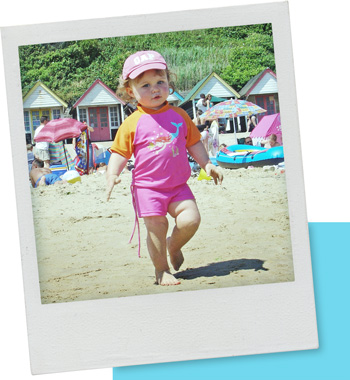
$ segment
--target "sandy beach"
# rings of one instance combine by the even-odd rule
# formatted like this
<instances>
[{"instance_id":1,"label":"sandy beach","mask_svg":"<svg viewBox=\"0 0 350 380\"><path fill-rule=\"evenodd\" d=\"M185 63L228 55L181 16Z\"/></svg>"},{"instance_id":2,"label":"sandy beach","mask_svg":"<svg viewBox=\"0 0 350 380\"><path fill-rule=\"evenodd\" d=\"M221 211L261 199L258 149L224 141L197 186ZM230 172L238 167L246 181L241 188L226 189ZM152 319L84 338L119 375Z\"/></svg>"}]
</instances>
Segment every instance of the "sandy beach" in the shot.
<instances>
[{"instance_id":1,"label":"sandy beach","mask_svg":"<svg viewBox=\"0 0 350 380\"><path fill-rule=\"evenodd\" d=\"M105 174L97 173L83 176L80 182L59 186L55 185L31 189L42 303L54 303L172 292L199 290L258 284L294 281L285 174L282 170L255 169L222 169L225 178L222 186L217 186L211 181L190 177L189 184L195 196L201 213L202 222L196 236L182 249L186 260L175 276L181 280L181 285L167 287L155 285L154 268L146 248L146 230L140 218L141 258L138 257L138 240L136 231L132 243L128 244L133 228L135 217L130 192L131 173L126 169L122 175L122 183L115 187L110 202L105 201ZM173 221L169 218L169 233L173 226Z\"/></svg>"}]
</instances>

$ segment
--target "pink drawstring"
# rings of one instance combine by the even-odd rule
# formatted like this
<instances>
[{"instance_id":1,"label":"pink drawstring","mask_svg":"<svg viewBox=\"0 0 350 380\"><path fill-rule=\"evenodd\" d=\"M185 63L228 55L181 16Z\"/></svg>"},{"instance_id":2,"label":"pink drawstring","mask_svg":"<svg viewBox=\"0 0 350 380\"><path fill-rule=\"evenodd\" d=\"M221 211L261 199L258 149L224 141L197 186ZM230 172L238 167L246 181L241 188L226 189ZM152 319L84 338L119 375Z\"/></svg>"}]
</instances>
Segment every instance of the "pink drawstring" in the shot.
<instances>
[{"instance_id":1,"label":"pink drawstring","mask_svg":"<svg viewBox=\"0 0 350 380\"><path fill-rule=\"evenodd\" d=\"M134 192L134 188L132 184L130 187L130 188L132 196L132 200L135 214L135 221L133 229L133 231L130 238L129 243L130 244L133 238L135 231L137 225L138 231L138 256L140 259L140 249L141 245L140 238L140 231L139 222L137 214L136 202Z\"/></svg>"}]
</instances>

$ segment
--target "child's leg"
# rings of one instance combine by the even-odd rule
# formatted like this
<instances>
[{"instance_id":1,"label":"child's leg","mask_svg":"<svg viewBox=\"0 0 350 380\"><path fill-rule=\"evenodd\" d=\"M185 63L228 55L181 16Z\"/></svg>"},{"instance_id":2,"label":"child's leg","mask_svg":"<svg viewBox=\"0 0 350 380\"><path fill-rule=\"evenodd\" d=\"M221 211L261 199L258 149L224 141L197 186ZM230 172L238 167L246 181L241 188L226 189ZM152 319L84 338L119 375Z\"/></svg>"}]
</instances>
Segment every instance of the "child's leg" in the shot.
<instances>
[{"instance_id":1,"label":"child's leg","mask_svg":"<svg viewBox=\"0 0 350 380\"><path fill-rule=\"evenodd\" d=\"M168 228L168 221L166 216L151 216L149 217L144 217L145 225L147 229L147 245L149 253L155 268L156 282L160 285L176 285L181 283L170 273L169 266L167 260L166 237L167 232Z\"/></svg>"},{"instance_id":2,"label":"child's leg","mask_svg":"<svg viewBox=\"0 0 350 380\"><path fill-rule=\"evenodd\" d=\"M173 267L177 271L183 263L184 259L181 249L194 235L198 228L201 220L198 208L194 199L187 200L171 203L168 211L171 216L175 218L175 223L176 223L171 236L167 240L167 247Z\"/></svg>"}]
</instances>

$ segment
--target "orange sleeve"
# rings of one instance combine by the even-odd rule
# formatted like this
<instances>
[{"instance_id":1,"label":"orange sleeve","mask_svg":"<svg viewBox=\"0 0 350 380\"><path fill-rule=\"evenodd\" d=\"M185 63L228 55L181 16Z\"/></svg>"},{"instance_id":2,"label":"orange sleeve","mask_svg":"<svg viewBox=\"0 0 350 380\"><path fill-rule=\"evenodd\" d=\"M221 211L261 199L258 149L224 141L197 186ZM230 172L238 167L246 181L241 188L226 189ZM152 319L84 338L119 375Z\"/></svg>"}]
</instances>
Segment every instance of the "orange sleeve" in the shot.
<instances>
[{"instance_id":1,"label":"orange sleeve","mask_svg":"<svg viewBox=\"0 0 350 380\"><path fill-rule=\"evenodd\" d=\"M110 150L121 155L129 160L134 152L134 145L133 145L137 123L141 115L136 113L131 115L126 119L124 121L119 128L116 135Z\"/></svg>"},{"instance_id":2,"label":"orange sleeve","mask_svg":"<svg viewBox=\"0 0 350 380\"><path fill-rule=\"evenodd\" d=\"M197 127L186 112L186 111L178 107L174 107L174 110L181 115L184 119L186 123L187 127L187 134L186 141L187 139L186 147L189 147L197 143L201 139L201 135Z\"/></svg>"}]
</instances>

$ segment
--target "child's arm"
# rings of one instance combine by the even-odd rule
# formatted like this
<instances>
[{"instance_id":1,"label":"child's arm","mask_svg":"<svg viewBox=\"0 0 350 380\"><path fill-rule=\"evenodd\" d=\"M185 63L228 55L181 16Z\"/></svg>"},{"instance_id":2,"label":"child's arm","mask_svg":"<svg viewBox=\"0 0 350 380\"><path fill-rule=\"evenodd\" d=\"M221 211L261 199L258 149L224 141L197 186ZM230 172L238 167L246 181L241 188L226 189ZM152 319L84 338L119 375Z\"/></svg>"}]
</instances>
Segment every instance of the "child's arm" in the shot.
<instances>
[{"instance_id":1,"label":"child's arm","mask_svg":"<svg viewBox=\"0 0 350 380\"><path fill-rule=\"evenodd\" d=\"M201 141L200 141L195 144L187 148L190 154L200 166L202 168L206 171L207 175L212 177L216 185L219 181L219 184L221 184L223 179L223 175L221 171L217 169L217 167L212 164L210 160L203 144Z\"/></svg>"},{"instance_id":2,"label":"child's arm","mask_svg":"<svg viewBox=\"0 0 350 380\"><path fill-rule=\"evenodd\" d=\"M106 176L107 184L106 188L107 196L107 201L109 201L111 193L113 189L114 185L115 185L121 182L121 180L119 177L120 174L124 168L128 160L128 159L118 154L113 152L111 155L108 165Z\"/></svg>"}]
</instances>

